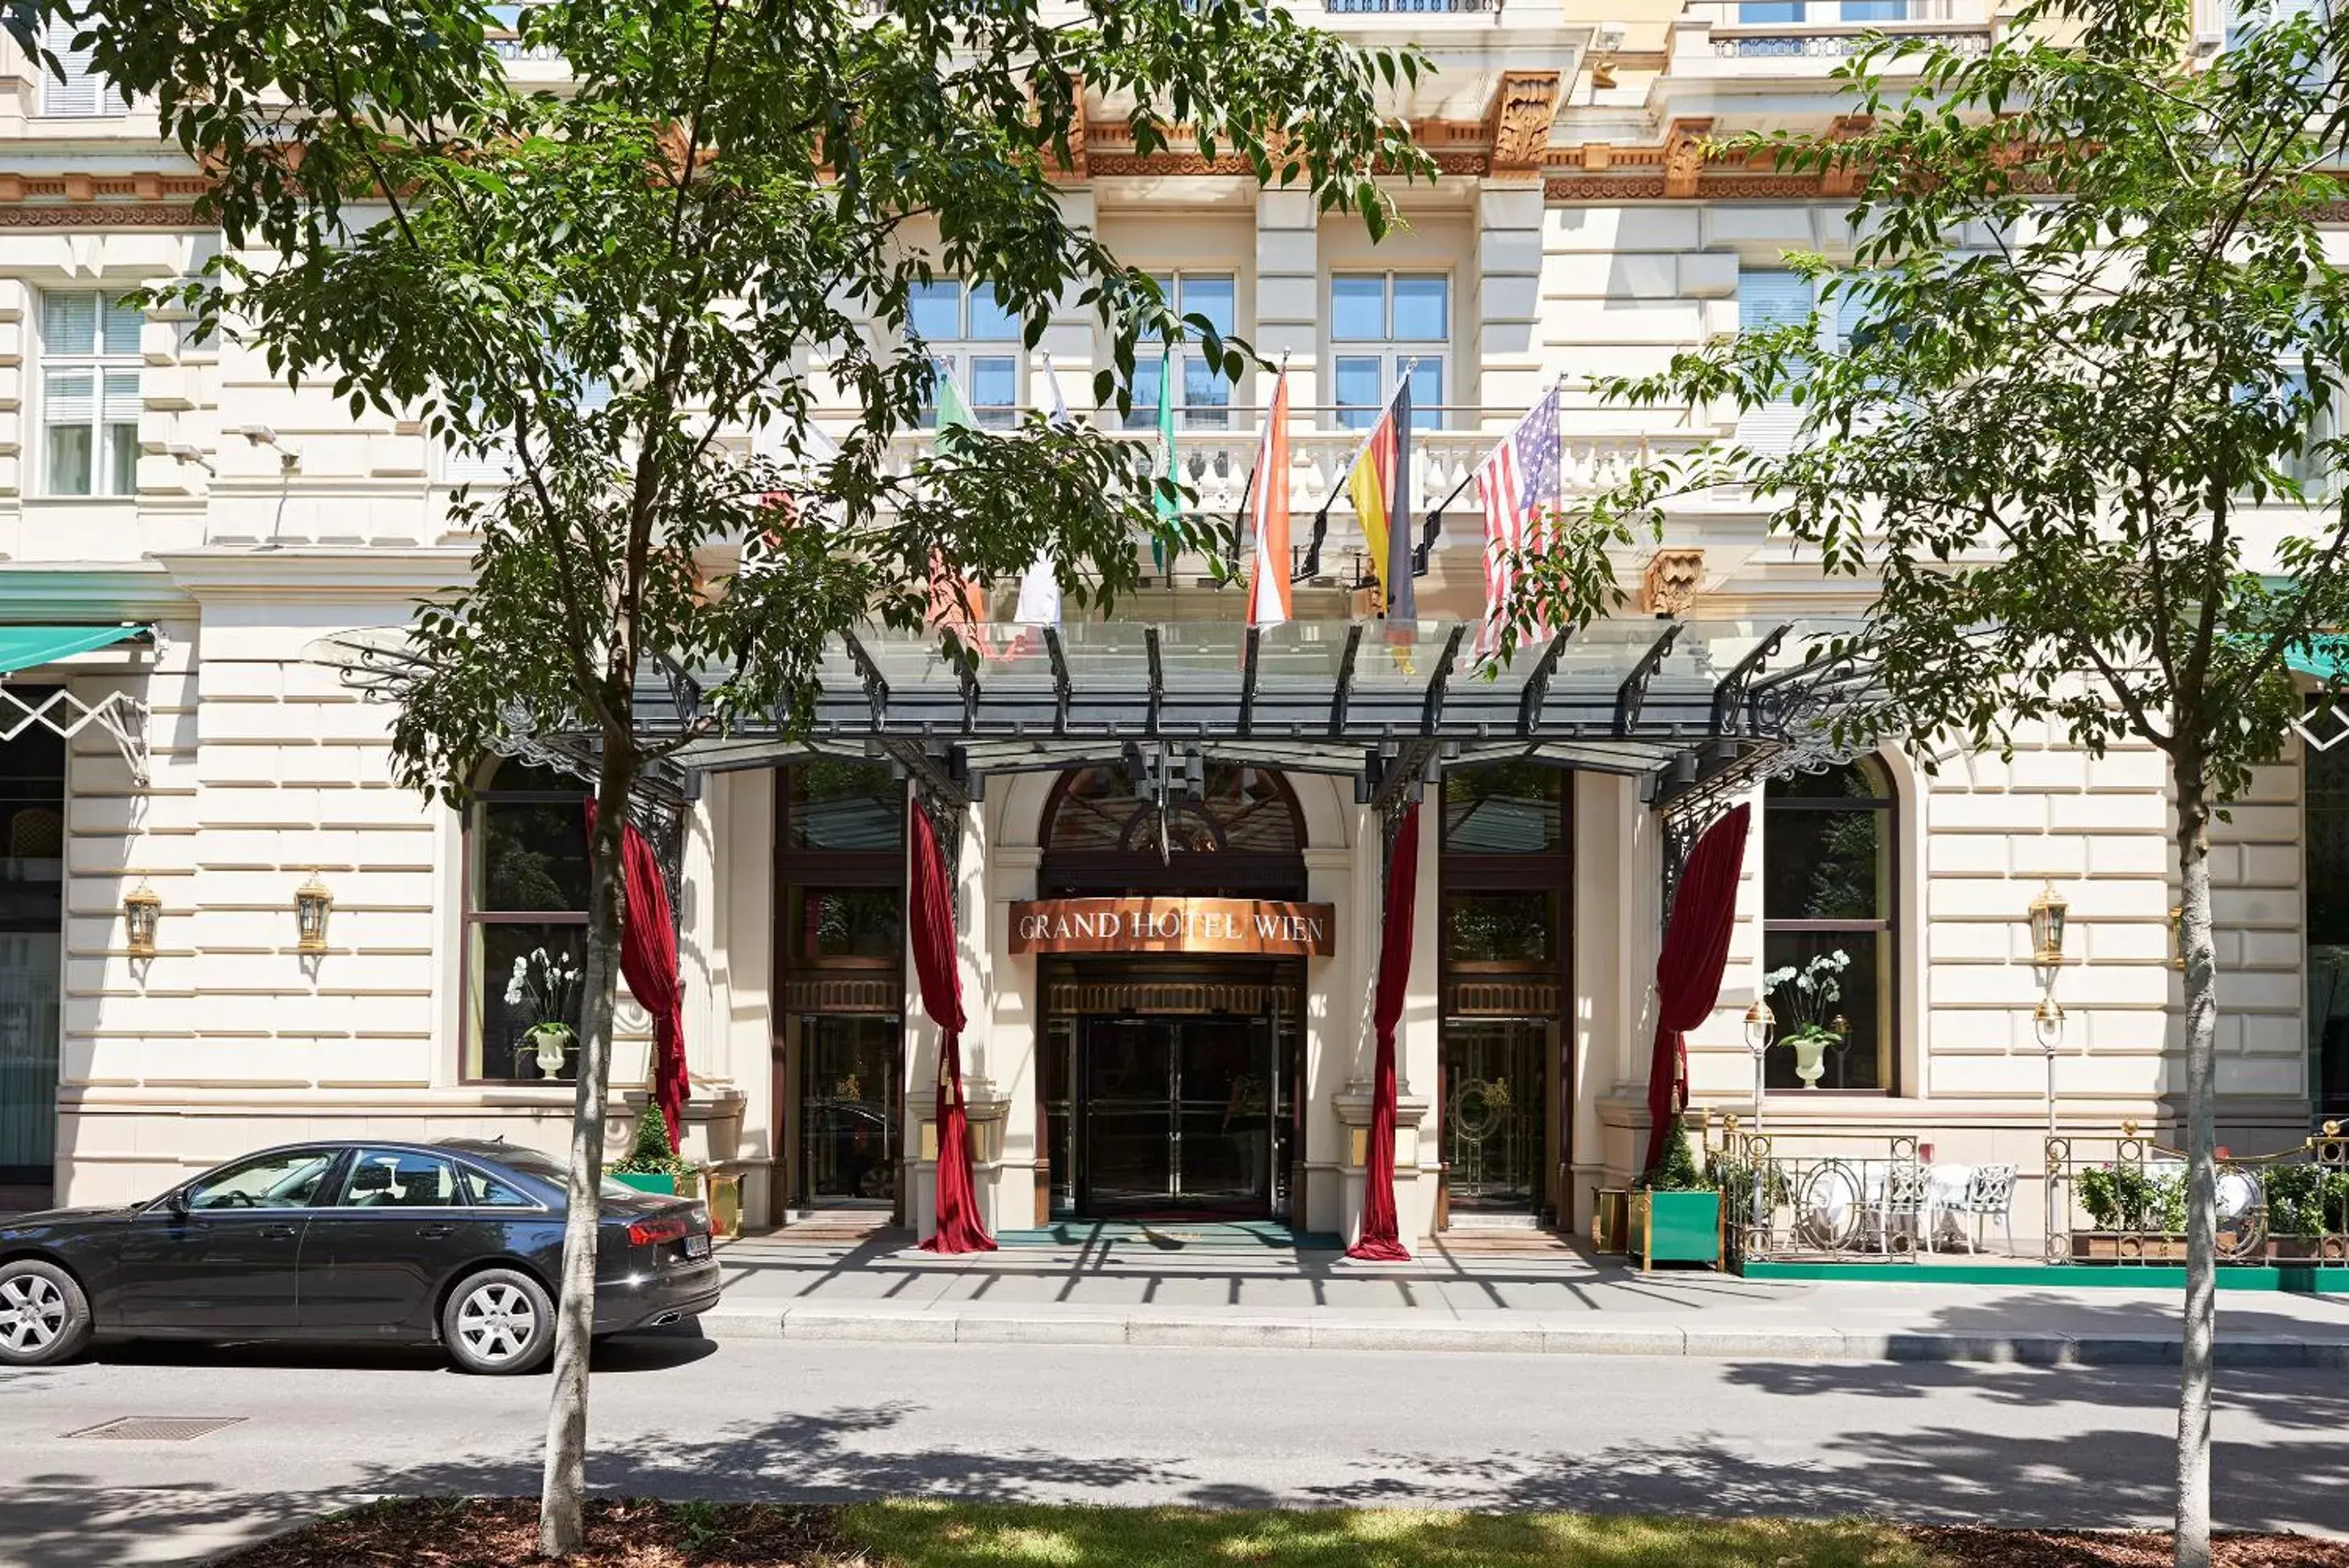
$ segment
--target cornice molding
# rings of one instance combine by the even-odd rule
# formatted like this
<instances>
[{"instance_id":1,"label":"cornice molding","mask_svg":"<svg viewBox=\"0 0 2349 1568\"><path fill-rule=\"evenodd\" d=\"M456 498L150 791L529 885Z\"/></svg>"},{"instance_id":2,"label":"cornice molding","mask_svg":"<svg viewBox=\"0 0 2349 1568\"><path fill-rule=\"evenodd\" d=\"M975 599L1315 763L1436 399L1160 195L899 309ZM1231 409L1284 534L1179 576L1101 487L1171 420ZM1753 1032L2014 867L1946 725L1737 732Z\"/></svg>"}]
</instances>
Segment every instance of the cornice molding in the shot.
<instances>
[{"instance_id":1,"label":"cornice molding","mask_svg":"<svg viewBox=\"0 0 2349 1568\"><path fill-rule=\"evenodd\" d=\"M317 600L409 600L437 596L463 586L471 578L471 548L330 548L291 546L276 549L216 546L158 554L152 557L181 591L197 600L263 597Z\"/></svg>"}]
</instances>

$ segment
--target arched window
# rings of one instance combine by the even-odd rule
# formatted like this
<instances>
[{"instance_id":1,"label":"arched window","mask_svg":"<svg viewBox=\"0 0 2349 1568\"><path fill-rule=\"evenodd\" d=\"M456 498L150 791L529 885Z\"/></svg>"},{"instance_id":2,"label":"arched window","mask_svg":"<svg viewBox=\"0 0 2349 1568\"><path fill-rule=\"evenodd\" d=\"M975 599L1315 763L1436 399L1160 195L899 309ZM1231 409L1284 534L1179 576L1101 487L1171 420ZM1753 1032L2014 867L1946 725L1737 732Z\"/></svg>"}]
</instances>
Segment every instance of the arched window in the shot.
<instances>
[{"instance_id":1,"label":"arched window","mask_svg":"<svg viewBox=\"0 0 2349 1568\"><path fill-rule=\"evenodd\" d=\"M576 976L584 965L588 907L589 857L585 812L587 785L554 771L508 761L500 763L476 795L468 814L465 900L466 1050L463 1076L470 1081L536 1081L544 1078L526 1033L539 1023L579 1024L580 988ZM568 1080L575 1065L575 1047L553 1076Z\"/></svg>"},{"instance_id":2,"label":"arched window","mask_svg":"<svg viewBox=\"0 0 2349 1568\"><path fill-rule=\"evenodd\" d=\"M1897 879L1894 867L1894 791L1880 763L1866 758L1847 765L1770 783L1765 790L1763 839L1764 984L1782 1044L1807 1029L1826 1032L1818 1088L1890 1092L1895 1088L1894 993ZM1766 1084L1775 1088L1801 1088L1795 1050L1773 1047L1765 1059Z\"/></svg>"},{"instance_id":3,"label":"arched window","mask_svg":"<svg viewBox=\"0 0 2349 1568\"><path fill-rule=\"evenodd\" d=\"M1062 776L1046 809L1040 883L1046 897L1150 891L1296 898L1304 896L1303 829L1295 798L1278 772L1245 764L1211 763L1205 768L1200 799L1173 802L1162 816L1155 801L1143 795L1123 766L1082 767Z\"/></svg>"}]
</instances>

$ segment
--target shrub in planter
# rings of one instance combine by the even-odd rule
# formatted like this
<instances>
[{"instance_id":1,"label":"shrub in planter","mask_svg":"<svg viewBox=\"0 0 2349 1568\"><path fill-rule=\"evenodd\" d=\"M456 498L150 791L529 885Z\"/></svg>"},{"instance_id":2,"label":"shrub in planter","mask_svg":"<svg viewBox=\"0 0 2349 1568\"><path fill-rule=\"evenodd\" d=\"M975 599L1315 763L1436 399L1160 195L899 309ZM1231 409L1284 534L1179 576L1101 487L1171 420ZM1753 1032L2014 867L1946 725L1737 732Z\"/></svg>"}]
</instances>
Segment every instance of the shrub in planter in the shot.
<instances>
[{"instance_id":1,"label":"shrub in planter","mask_svg":"<svg viewBox=\"0 0 2349 1568\"><path fill-rule=\"evenodd\" d=\"M649 1192L693 1196L698 1189L697 1168L678 1155L669 1141L666 1120L657 1104L649 1100L638 1116L630 1152L609 1168L609 1175L625 1185Z\"/></svg>"},{"instance_id":2,"label":"shrub in planter","mask_svg":"<svg viewBox=\"0 0 2349 1568\"><path fill-rule=\"evenodd\" d=\"M1688 1146L1683 1124L1676 1117L1658 1163L1630 1198L1630 1242L1646 1267L1662 1260L1717 1264L1720 1259L1721 1195L1699 1168Z\"/></svg>"},{"instance_id":3,"label":"shrub in planter","mask_svg":"<svg viewBox=\"0 0 2349 1568\"><path fill-rule=\"evenodd\" d=\"M2097 1231L2161 1233L2183 1232L2186 1225L2187 1194L2185 1174L2153 1171L2133 1164L2110 1164L2081 1170L2075 1182L2080 1200Z\"/></svg>"}]
</instances>

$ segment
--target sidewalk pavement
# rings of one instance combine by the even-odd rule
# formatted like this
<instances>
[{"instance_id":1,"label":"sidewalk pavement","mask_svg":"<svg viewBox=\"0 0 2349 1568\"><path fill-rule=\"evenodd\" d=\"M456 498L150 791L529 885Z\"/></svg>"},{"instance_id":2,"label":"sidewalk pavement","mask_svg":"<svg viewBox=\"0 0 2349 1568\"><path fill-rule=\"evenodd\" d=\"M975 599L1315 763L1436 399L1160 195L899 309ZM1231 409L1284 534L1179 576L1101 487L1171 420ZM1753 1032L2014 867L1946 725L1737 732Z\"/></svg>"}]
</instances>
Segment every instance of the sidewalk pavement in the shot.
<instances>
[{"instance_id":1,"label":"sidewalk pavement","mask_svg":"<svg viewBox=\"0 0 2349 1568\"><path fill-rule=\"evenodd\" d=\"M1759 1359L2013 1362L2053 1366L2172 1365L2178 1359L2180 1298L2176 1289L1902 1283L1899 1264L1886 1264L1881 1281L1764 1282L1705 1272L1646 1272L1577 1252L1454 1255L1437 1245L1406 1264L1361 1264L1331 1252L1024 1247L952 1258L917 1251L900 1231L858 1245L820 1246L753 1237L722 1246L726 1297L699 1321L709 1336L919 1343L999 1343L1732 1357ZM2349 1297L2224 1292L2220 1293L2218 1357L2223 1366L2349 1369Z\"/></svg>"}]
</instances>

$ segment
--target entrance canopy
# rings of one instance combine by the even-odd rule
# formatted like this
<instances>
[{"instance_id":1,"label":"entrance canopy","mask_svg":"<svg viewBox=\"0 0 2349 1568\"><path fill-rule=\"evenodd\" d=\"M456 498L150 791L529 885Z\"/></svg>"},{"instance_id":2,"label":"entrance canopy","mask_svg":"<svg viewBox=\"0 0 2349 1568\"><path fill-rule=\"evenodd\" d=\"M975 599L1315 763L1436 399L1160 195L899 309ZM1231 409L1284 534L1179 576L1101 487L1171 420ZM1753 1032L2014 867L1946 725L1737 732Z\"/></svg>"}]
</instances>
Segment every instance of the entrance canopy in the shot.
<instances>
[{"instance_id":1,"label":"entrance canopy","mask_svg":"<svg viewBox=\"0 0 2349 1568\"><path fill-rule=\"evenodd\" d=\"M980 626L961 638L874 628L842 638L825 655L812 728L802 737L753 722L691 741L675 759L688 771L761 767L812 752L889 755L959 796L978 794L987 776L1118 761L1131 748L1355 777L1360 799L1384 803L1439 768L1521 757L1640 778L1645 797L1664 808L1828 752L1834 714L1864 697L1871 682L1829 646L1857 622L1616 618L1523 645L1506 667L1478 659L1470 623L1298 621L1262 630L1227 623L1117 621L1049 628ZM648 670L636 693L641 719L653 732L687 733L700 721L699 696L724 670Z\"/></svg>"}]
</instances>

